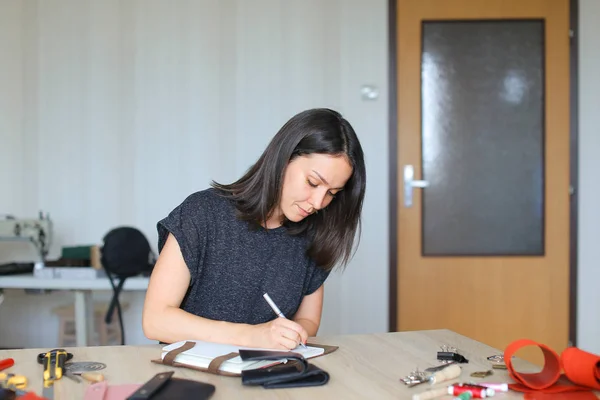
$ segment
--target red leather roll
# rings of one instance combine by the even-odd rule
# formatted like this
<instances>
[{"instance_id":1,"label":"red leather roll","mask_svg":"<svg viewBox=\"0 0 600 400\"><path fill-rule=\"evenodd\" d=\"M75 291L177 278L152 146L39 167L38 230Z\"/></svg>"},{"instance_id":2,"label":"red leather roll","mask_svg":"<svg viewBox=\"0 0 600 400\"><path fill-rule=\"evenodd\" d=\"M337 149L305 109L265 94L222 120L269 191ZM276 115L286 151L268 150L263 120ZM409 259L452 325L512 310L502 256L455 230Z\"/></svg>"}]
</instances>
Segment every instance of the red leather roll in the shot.
<instances>
[{"instance_id":1,"label":"red leather roll","mask_svg":"<svg viewBox=\"0 0 600 400\"><path fill-rule=\"evenodd\" d=\"M599 356L586 352L574 347L571 347L564 350L562 354L562 363L565 374L569 380L578 385L589 387L596 390L600 390L600 356Z\"/></svg>"},{"instance_id":2,"label":"red leather roll","mask_svg":"<svg viewBox=\"0 0 600 400\"><path fill-rule=\"evenodd\" d=\"M538 390L545 389L553 385L559 380L561 373L561 368L560 359L557 353L553 350L545 345L537 343L531 340L525 339L521 339L510 344L505 350L504 355L504 359L508 372L513 379L524 386L529 389ZM544 365L542 371L538 373L520 373L515 370L512 364L512 358L515 353L522 348L530 345L537 346L542 350L544 357Z\"/></svg>"},{"instance_id":3,"label":"red leather roll","mask_svg":"<svg viewBox=\"0 0 600 400\"><path fill-rule=\"evenodd\" d=\"M543 393L555 393L600 390L600 356L589 353L575 347L566 348L560 357L555 351L547 346L528 339L520 339L507 346L504 353L504 360L509 374L517 383L509 384L509 388L513 390L528 393L538 392ZM537 373L521 373L515 370L512 364L512 357L517 351L526 346L537 346L541 349L544 356L544 364L542 370ZM564 374L560 373L564 370Z\"/></svg>"}]
</instances>

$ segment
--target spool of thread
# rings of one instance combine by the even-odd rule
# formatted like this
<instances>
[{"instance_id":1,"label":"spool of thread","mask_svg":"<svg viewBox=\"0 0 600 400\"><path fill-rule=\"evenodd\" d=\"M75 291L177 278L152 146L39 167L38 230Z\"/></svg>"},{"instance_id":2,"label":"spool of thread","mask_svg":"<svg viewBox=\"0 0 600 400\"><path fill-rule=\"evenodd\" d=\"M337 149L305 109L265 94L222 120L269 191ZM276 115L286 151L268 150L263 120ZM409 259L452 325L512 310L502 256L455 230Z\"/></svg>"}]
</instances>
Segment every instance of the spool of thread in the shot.
<instances>
[{"instance_id":1,"label":"spool of thread","mask_svg":"<svg viewBox=\"0 0 600 400\"><path fill-rule=\"evenodd\" d=\"M494 391L493 389L475 385L461 384L458 384L447 387L448 394L453 395L459 395L467 391L471 392L472 398L485 398L490 397L494 395Z\"/></svg>"},{"instance_id":2,"label":"spool of thread","mask_svg":"<svg viewBox=\"0 0 600 400\"><path fill-rule=\"evenodd\" d=\"M470 400L472 397L472 392L470 391L466 391L462 393L455 397L453 397L453 400Z\"/></svg>"},{"instance_id":3,"label":"spool of thread","mask_svg":"<svg viewBox=\"0 0 600 400\"><path fill-rule=\"evenodd\" d=\"M478 383L479 386L481 386L493 389L496 391L501 392L507 392L508 390L508 384L506 383Z\"/></svg>"}]
</instances>

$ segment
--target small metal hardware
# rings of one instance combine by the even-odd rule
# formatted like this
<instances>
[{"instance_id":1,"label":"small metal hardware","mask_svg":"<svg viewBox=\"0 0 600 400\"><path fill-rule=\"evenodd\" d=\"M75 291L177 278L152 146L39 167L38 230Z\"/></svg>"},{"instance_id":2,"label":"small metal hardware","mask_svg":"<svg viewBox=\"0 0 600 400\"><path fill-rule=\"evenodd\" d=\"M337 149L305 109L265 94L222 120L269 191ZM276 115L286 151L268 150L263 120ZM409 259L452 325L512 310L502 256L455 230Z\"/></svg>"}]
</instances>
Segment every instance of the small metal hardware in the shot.
<instances>
[{"instance_id":1,"label":"small metal hardware","mask_svg":"<svg viewBox=\"0 0 600 400\"><path fill-rule=\"evenodd\" d=\"M493 374L493 372L492 370L489 370L485 371L477 371L470 374L471 377L483 378Z\"/></svg>"}]
</instances>

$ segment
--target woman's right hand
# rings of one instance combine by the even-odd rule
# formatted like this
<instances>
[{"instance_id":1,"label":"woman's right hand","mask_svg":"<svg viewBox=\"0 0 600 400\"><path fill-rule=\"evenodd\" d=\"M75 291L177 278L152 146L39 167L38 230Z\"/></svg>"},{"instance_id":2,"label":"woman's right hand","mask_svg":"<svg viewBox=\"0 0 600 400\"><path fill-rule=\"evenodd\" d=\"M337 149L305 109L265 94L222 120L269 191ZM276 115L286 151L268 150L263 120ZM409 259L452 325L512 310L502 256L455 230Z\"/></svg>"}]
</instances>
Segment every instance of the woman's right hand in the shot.
<instances>
[{"instance_id":1,"label":"woman's right hand","mask_svg":"<svg viewBox=\"0 0 600 400\"><path fill-rule=\"evenodd\" d=\"M306 330L299 324L291 320L283 318L278 318L269 322L251 326L251 342L253 347L257 347L271 349L281 349L290 350L296 348L301 343L305 344L308 338Z\"/></svg>"}]
</instances>

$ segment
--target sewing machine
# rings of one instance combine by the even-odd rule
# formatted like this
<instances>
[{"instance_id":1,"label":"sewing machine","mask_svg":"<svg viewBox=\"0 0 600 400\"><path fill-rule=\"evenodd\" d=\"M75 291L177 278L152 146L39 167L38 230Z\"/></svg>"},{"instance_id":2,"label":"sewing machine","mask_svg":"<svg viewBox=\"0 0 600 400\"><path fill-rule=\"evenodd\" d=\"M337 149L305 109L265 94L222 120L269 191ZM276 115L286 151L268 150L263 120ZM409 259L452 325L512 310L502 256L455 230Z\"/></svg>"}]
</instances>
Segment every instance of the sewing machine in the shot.
<instances>
[{"instance_id":1,"label":"sewing machine","mask_svg":"<svg viewBox=\"0 0 600 400\"><path fill-rule=\"evenodd\" d=\"M0 241L30 241L36 248L40 257L40 262L44 263L48 254L52 236L52 223L48 214L44 215L43 212L40 212L38 219L22 219L9 216L4 219L0 219Z\"/></svg>"}]
</instances>

